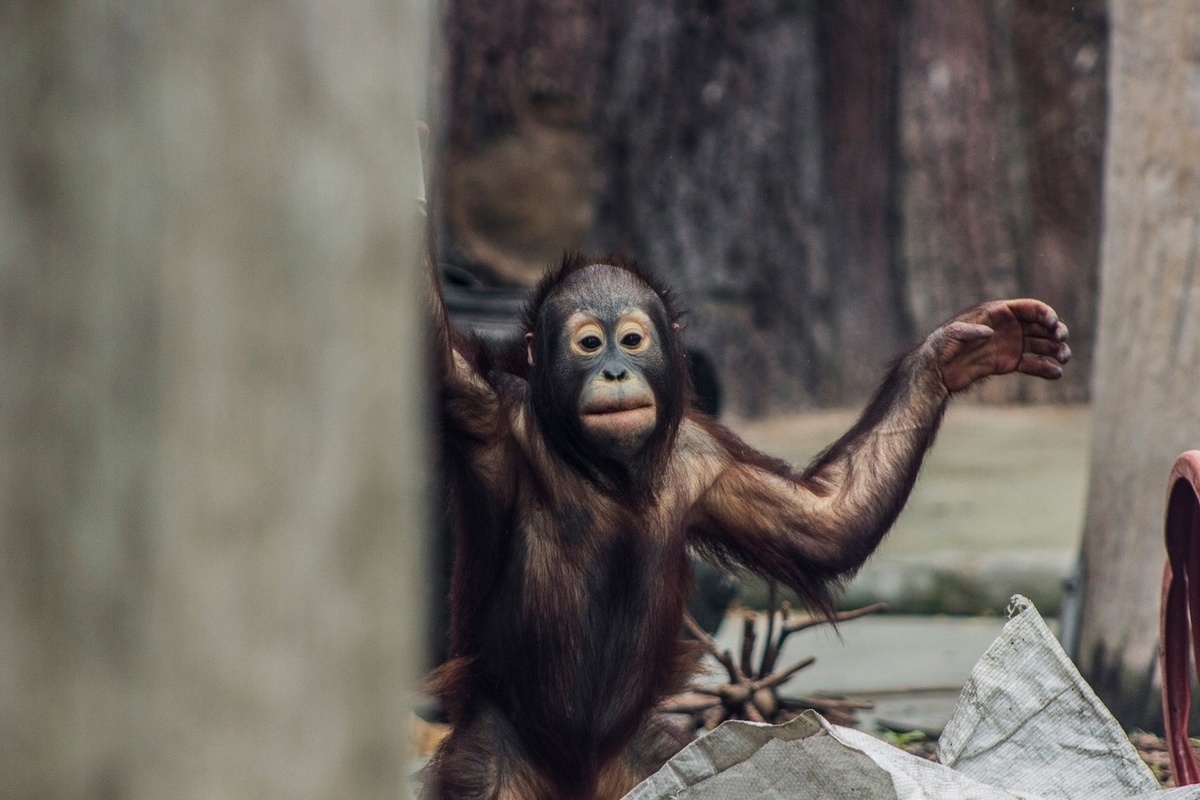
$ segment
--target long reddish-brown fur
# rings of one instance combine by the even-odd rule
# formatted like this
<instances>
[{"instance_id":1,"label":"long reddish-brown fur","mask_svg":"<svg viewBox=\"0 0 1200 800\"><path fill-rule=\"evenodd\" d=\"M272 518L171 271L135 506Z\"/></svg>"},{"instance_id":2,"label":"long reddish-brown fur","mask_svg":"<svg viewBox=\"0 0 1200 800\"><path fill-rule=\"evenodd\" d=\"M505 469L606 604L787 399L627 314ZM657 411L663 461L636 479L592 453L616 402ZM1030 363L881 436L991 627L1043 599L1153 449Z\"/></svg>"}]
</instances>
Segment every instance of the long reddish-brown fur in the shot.
<instances>
[{"instance_id":1,"label":"long reddish-brown fur","mask_svg":"<svg viewBox=\"0 0 1200 800\"><path fill-rule=\"evenodd\" d=\"M681 685L690 661L678 638L690 580L689 547L725 563L743 565L782 581L819 612L832 609L831 590L865 561L896 518L933 440L948 397L946 373L961 387L982 375L1019 369L1050 378L1062 373L1046 359L1066 360L1065 333L1049 308L1032 300L988 304L963 315L896 363L858 423L802 472L751 448L713 420L687 408L691 390L678 333L678 314L666 290L628 259L571 255L538 285L523 320L536 348L563 334L556 327L571 310L558 292L564 281L599 263L633 277L662 347L662 362L648 378L657 402L655 426L643 448L631 457L600 456L579 434L560 393L569 391L535 359L530 369L523 348L498 354L450 326L433 276L443 468L457 541L452 590L452 655L431 681L444 701L454 727L427 772L429 794L437 798L520 798L524 800L620 797L645 772L629 749L655 737L646 724L657 701ZM998 345L986 341L983 321L1008 331Z\"/></svg>"}]
</instances>

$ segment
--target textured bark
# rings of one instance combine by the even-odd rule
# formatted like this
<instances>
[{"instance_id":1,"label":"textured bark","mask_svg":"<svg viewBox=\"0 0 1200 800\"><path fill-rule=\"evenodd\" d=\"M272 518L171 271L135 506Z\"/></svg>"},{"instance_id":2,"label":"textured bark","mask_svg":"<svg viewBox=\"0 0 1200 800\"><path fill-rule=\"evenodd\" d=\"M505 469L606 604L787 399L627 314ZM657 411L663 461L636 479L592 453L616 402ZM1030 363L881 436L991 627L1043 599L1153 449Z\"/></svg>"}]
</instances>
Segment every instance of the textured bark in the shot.
<instances>
[{"instance_id":1,"label":"textured bark","mask_svg":"<svg viewBox=\"0 0 1200 800\"><path fill-rule=\"evenodd\" d=\"M1160 702L1153 684L1157 654L1159 589L1165 555L1162 537L1167 475L1177 454L1200 445L1200 407L1197 403L1196 376L1200 374L1200 32L1200 7L1188 0L1116 0L1112 4L1110 114L1106 164L1100 329L1096 357L1091 481L1083 545L1084 601L1078 656L1085 675L1126 726L1161 727Z\"/></svg>"},{"instance_id":2,"label":"textured bark","mask_svg":"<svg viewBox=\"0 0 1200 800\"><path fill-rule=\"evenodd\" d=\"M450 148L457 154L472 155L496 139L516 131L522 115L539 106L559 113L561 121L588 121L611 53L606 34L614 10L602 0L506 0L501 4L487 0L457 0L449 5L446 25L448 114L446 123Z\"/></svg>"},{"instance_id":3,"label":"textured bark","mask_svg":"<svg viewBox=\"0 0 1200 800\"><path fill-rule=\"evenodd\" d=\"M745 0L691 5L652 0L573 4L558 0L506 0L500 5L460 0L450 6L448 205L445 213L457 258L488 267L506 281L529 282L564 246L628 249L678 287L692 313L688 337L713 356L732 410L752 414L793 406L861 401L899 351L961 309L988 298L1035 294L1055 304L1075 328L1077 360L1064 381L1046 387L1033 380L996 381L974 394L985 401L1085 399L1094 311L1105 52L1103 3L1029 0L917 0L909 5L872 0Z\"/></svg>"},{"instance_id":4,"label":"textured bark","mask_svg":"<svg viewBox=\"0 0 1200 800\"><path fill-rule=\"evenodd\" d=\"M896 148L899 39L902 17L900 5L889 0L844 0L819 4L819 40L822 63L822 100L824 139L824 175L828 201L824 218L836 310L835 323L838 396L849 399L867 395L879 382L880 365L911 344L915 335L902 291L904 285L896 261L897 219L895 213L898 168Z\"/></svg>"},{"instance_id":5,"label":"textured bark","mask_svg":"<svg viewBox=\"0 0 1200 800\"><path fill-rule=\"evenodd\" d=\"M1073 361L1063 380L1056 383L1031 382L1026 385L1026 399L1079 402L1088 399L1096 330L1105 113L1107 109L1107 3L1102 0L1014 0L1012 13L1013 47L1020 89L1026 148L1030 219L1027 264L1022 270L1022 292L1049 302L1071 324Z\"/></svg>"},{"instance_id":6,"label":"textured bark","mask_svg":"<svg viewBox=\"0 0 1200 800\"><path fill-rule=\"evenodd\" d=\"M438 177L445 193L442 208L448 230L443 255L457 259L484 277L515 284L530 284L566 250L587 246L594 221L594 201L599 182L590 127L597 95L608 80L606 66L612 54L607 35L611 10L601 0L458 0L448 4L446 80L447 108L444 171Z\"/></svg>"},{"instance_id":7,"label":"textured bark","mask_svg":"<svg viewBox=\"0 0 1200 800\"><path fill-rule=\"evenodd\" d=\"M836 397L831 291L820 230L821 159L814 1L740 0L730 3L678 5L655 0L576 4L553 0L508 0L502 5L463 0L450 5L449 29L446 209L451 245L445 252L471 266L481 261L503 280L527 284L566 246L630 251L675 286L692 313L686 338L715 357L726 400L739 411L753 413Z\"/></svg>"},{"instance_id":8,"label":"textured bark","mask_svg":"<svg viewBox=\"0 0 1200 800\"><path fill-rule=\"evenodd\" d=\"M408 772L405 697L417 663L423 441L419 359L417 157L410 140L421 96L424 12L413 4L217 3L182 5L39 0L6 5L0 38L0 308L0 721L0 796L7 798L389 797L402 795Z\"/></svg>"},{"instance_id":9,"label":"textured bark","mask_svg":"<svg viewBox=\"0 0 1200 800\"><path fill-rule=\"evenodd\" d=\"M676 286L692 313L687 322L689 340L713 354L731 407L752 414L832 396L834 377L828 371L833 359L832 289L820 224L822 186L815 19L815 2L772 0L721 3L707 10L658 2L635 2L615 36L616 61L610 89L600 109L607 184L599 202L599 241L608 248L627 248Z\"/></svg>"}]
</instances>

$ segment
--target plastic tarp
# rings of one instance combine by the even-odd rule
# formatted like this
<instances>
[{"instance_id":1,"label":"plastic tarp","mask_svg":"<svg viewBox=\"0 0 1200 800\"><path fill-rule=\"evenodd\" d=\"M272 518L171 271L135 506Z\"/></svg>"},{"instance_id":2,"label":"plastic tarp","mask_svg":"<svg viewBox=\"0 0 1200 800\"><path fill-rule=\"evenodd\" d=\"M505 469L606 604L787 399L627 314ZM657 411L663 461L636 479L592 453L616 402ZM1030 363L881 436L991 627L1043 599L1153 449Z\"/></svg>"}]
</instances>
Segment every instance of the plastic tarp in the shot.
<instances>
[{"instance_id":1,"label":"plastic tarp","mask_svg":"<svg viewBox=\"0 0 1200 800\"><path fill-rule=\"evenodd\" d=\"M1118 724L1087 685L1030 602L1015 596L1010 621L973 670L939 742L939 764L909 754L867 734L831 724L812 711L781 726L729 721L685 748L656 773L625 796L627 800L674 798L681 800L808 800L812 798L880 800L999 800L1155 798L1159 800L1200 799L1200 786L1161 789Z\"/></svg>"}]
</instances>

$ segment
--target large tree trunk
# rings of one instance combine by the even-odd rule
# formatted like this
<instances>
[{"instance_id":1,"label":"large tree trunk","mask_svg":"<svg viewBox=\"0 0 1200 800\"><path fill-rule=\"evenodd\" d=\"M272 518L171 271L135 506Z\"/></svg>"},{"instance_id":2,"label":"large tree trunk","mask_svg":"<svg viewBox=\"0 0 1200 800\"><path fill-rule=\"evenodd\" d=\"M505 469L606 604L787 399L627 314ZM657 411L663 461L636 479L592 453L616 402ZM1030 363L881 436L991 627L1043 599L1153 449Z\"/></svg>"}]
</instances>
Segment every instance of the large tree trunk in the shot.
<instances>
[{"instance_id":1,"label":"large tree trunk","mask_svg":"<svg viewBox=\"0 0 1200 800\"><path fill-rule=\"evenodd\" d=\"M441 151L447 156L435 180L447 229L443 254L489 277L516 284L530 284L566 250L588 245L594 220L594 198L600 178L595 165L595 147L590 126L597 94L608 80L610 19L620 14L602 0L457 0L448 4L446 79L447 116Z\"/></svg>"},{"instance_id":2,"label":"large tree trunk","mask_svg":"<svg viewBox=\"0 0 1200 800\"><path fill-rule=\"evenodd\" d=\"M1031 295L1052 303L1073 327L1076 360L1062 381L1051 384L1034 380L990 381L974 394L986 401L1040 400L1079 401L1087 398L1094 313L1104 99L1106 21L1102 2L1073 3L1068 0L915 0L902 49L900 145L900 269L905 277L905 306L917 332L928 331L954 313L983 299Z\"/></svg>"},{"instance_id":3,"label":"large tree trunk","mask_svg":"<svg viewBox=\"0 0 1200 800\"><path fill-rule=\"evenodd\" d=\"M989 297L1017 294L1040 297L1053 304L1074 327L1077 360L1062 382L999 382L978 393L985 399L1085 400L1088 394L1096 285L1103 131L1106 21L1102 2L1073 3L1068 0L996 0L990 3L915 2L906 17L898 5L877 0L842 0L820 5L827 210L824 221L836 308L835 362L829 370L839 377L839 397L862 396L878 380L879 363L956 311Z\"/></svg>"},{"instance_id":4,"label":"large tree trunk","mask_svg":"<svg viewBox=\"0 0 1200 800\"><path fill-rule=\"evenodd\" d=\"M1096 329L1104 136L1106 101L1108 19L1105 0L1012 0L1012 43L1020 89L1028 191L1029 226L1027 264L1022 270L1021 293L1048 301L1071 326L1073 362L1059 382L1026 381L1023 395L1026 399L1082 402L1089 398Z\"/></svg>"},{"instance_id":5,"label":"large tree trunk","mask_svg":"<svg viewBox=\"0 0 1200 800\"><path fill-rule=\"evenodd\" d=\"M837 396L847 399L865 396L878 385L883 361L910 345L915 335L903 294L904 281L896 256L897 223L896 208L898 167L897 146L899 44L902 15L900 4L887 0L842 0L819 4L819 39L822 62L822 99L824 142L824 173L828 202L824 218L835 303Z\"/></svg>"},{"instance_id":6,"label":"large tree trunk","mask_svg":"<svg viewBox=\"0 0 1200 800\"><path fill-rule=\"evenodd\" d=\"M1153 682L1157 652L1159 588L1165 556L1162 535L1167 476L1175 456L1200 444L1200 405L1197 400L1200 353L1200 82L1200 7L1190 0L1115 0L1112 5L1111 111L1107 152L1100 330L1096 362L1091 483L1083 546L1084 602L1078 658L1082 669L1101 697L1127 726L1160 727L1160 702Z\"/></svg>"},{"instance_id":7,"label":"large tree trunk","mask_svg":"<svg viewBox=\"0 0 1200 800\"><path fill-rule=\"evenodd\" d=\"M822 144L818 110L819 75L814 0L757 0L701 6L649 0L581 4L552 0L506 0L501 4L456 0L448 14L448 63L444 218L450 233L445 254L470 267L484 265L506 282L529 283L568 246L631 251L677 289L689 310L687 339L715 358L729 404L747 414L837 397L832 292L821 235Z\"/></svg>"},{"instance_id":8,"label":"large tree trunk","mask_svg":"<svg viewBox=\"0 0 1200 800\"><path fill-rule=\"evenodd\" d=\"M1033 294L1054 303L1077 330L1077 366L1058 384L997 380L975 394L985 400L1078 400L1086 398L1095 286L1105 54L1102 0L1071 4L1068 0L918 0L908 5L876 0L750 0L703 4L634 0L613 4L551 0L455 0L449 12L447 204L449 254L470 266L486 266L505 280L528 283L566 247L627 248L678 288L690 310L688 337L714 357L732 409L752 414L789 406L860 401L876 384L887 360L954 313L987 298Z\"/></svg>"},{"instance_id":9,"label":"large tree trunk","mask_svg":"<svg viewBox=\"0 0 1200 800\"><path fill-rule=\"evenodd\" d=\"M362 1L336 7L310 2L171 4L36 0L6 6L0 36L0 377L0 796L7 798L401 797L408 776L406 692L419 662L424 463L416 195L419 176L414 124L423 93L424 11L417 5Z\"/></svg>"},{"instance_id":10,"label":"large tree trunk","mask_svg":"<svg viewBox=\"0 0 1200 800\"><path fill-rule=\"evenodd\" d=\"M678 288L690 312L687 336L714 356L731 406L750 414L833 396L834 378L827 370L833 355L832 288L821 231L822 162L814 1L750 0L708 7L637 1L616 35L614 72L600 112L607 184L599 204L600 241L609 248L629 248Z\"/></svg>"},{"instance_id":11,"label":"large tree trunk","mask_svg":"<svg viewBox=\"0 0 1200 800\"><path fill-rule=\"evenodd\" d=\"M1015 110L1011 49L1005 20L998 22L993 4L970 0L916 0L912 5L901 80L902 121L899 144L903 161L900 204L902 260L907 278L906 299L917 331L927 332L963 308L985 299L1018 296L1021 283L1019 271L1027 232L1022 154L1010 114ZM1021 381L991 381L976 392L994 400L1017 399Z\"/></svg>"}]
</instances>

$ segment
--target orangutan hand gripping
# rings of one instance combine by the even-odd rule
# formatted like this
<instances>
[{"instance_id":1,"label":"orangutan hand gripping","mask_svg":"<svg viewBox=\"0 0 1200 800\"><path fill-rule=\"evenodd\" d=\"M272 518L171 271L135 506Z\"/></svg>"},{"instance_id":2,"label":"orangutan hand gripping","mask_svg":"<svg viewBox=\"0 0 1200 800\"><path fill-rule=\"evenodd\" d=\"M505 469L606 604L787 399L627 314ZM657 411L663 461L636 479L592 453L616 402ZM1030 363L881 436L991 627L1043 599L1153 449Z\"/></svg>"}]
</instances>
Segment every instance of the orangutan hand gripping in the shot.
<instances>
[{"instance_id":1,"label":"orangutan hand gripping","mask_svg":"<svg viewBox=\"0 0 1200 800\"><path fill-rule=\"evenodd\" d=\"M993 302L976 307L941 327L893 367L858 422L802 472L752 449L727 429L689 407L690 388L671 295L629 260L572 256L543 280L525 311L525 343L508 353L494 353L450 327L438 292L435 308L443 456L457 536L453 584L451 657L433 680L450 713L453 729L431 764L427 787L435 798L618 798L644 776L631 752L657 702L687 678L678 639L690 578L688 549L778 579L818 612L832 611L832 591L872 554L904 504L951 395L988 376L1017 372L1056 380L1069 357L1066 328L1048 306L1034 299Z\"/></svg>"}]
</instances>

